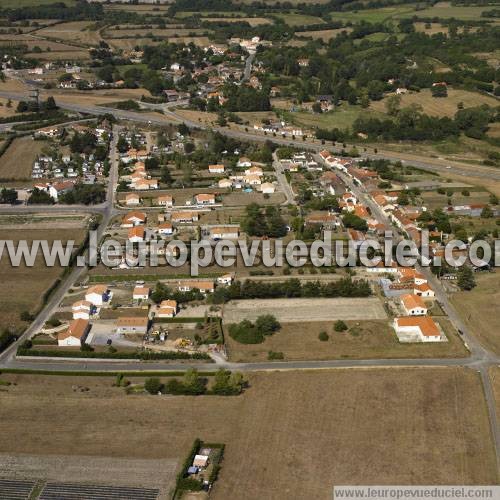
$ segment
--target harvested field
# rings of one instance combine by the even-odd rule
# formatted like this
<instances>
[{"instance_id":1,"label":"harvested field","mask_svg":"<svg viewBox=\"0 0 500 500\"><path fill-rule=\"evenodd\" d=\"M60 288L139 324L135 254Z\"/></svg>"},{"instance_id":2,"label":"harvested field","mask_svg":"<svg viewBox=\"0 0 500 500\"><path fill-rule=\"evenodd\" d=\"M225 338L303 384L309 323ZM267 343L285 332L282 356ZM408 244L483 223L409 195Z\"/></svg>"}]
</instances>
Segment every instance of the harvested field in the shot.
<instances>
[{"instance_id":1,"label":"harvested field","mask_svg":"<svg viewBox=\"0 0 500 500\"><path fill-rule=\"evenodd\" d=\"M9 100L5 98L0 98L0 117L3 117L12 116L16 114L15 110L16 104L12 102L11 103L11 107L7 106ZM2 160L0 158L0 172L1 170L1 165Z\"/></svg>"},{"instance_id":2,"label":"harvested field","mask_svg":"<svg viewBox=\"0 0 500 500\"><path fill-rule=\"evenodd\" d=\"M165 38L179 36L179 37L186 36L196 36L205 34L208 30L200 29L183 29L179 28L165 29L152 29L139 28L135 29L108 29L103 32L103 36L105 39L126 38L132 38L137 39L137 37L142 38L150 38L151 36Z\"/></svg>"},{"instance_id":3,"label":"harvested field","mask_svg":"<svg viewBox=\"0 0 500 500\"><path fill-rule=\"evenodd\" d=\"M230 360L234 362L252 362L267 361L269 351L282 352L286 361L344 359L386 359L409 358L443 358L466 357L468 353L457 333L448 321L440 318L439 320L450 341L443 343L400 344L388 320L374 320L346 321L349 330L337 333L333 328L334 322L307 321L294 323L284 322L281 329L260 344L241 344L232 339L229 334L225 335ZM320 341L318 337L321 332L326 332L329 337L328 341Z\"/></svg>"},{"instance_id":4,"label":"harvested field","mask_svg":"<svg viewBox=\"0 0 500 500\"><path fill-rule=\"evenodd\" d=\"M150 38L133 38L127 39L111 38L107 38L105 41L112 47L115 49L128 50L133 50L136 46L151 45L156 45L162 42L158 41L154 41Z\"/></svg>"},{"instance_id":5,"label":"harvested field","mask_svg":"<svg viewBox=\"0 0 500 500\"><path fill-rule=\"evenodd\" d=\"M401 107L406 107L414 103L422 106L424 113L434 116L444 116L453 117L457 111L458 104L462 102L465 108L479 106L483 104L487 104L493 107L498 106L498 100L492 97L464 90L452 89L448 89L448 97L442 98L433 98L429 89L424 89L417 93L402 94ZM381 112L386 112L385 103L387 97L383 101L371 102L370 109Z\"/></svg>"},{"instance_id":6,"label":"harvested field","mask_svg":"<svg viewBox=\"0 0 500 500\"><path fill-rule=\"evenodd\" d=\"M0 276L2 276L2 287L0 293L0 328L18 328L27 325L19 319L20 313L24 311L35 312L42 302L42 297L46 290L50 288L63 271L60 266L46 267L41 254L37 256L34 267L28 267L23 263L18 267L13 267L5 254L0 261ZM38 225L30 224L28 229L19 225L22 218L17 216L8 225L4 217L0 223L0 231L5 235L8 231L9 238L15 242L22 240L27 240L29 244L33 239L46 240L50 243L58 238L64 242L68 240L75 240L75 245L80 244L84 237L83 221L68 220L65 224L59 217L56 228L52 219L42 220ZM23 219L28 223L29 217Z\"/></svg>"},{"instance_id":7,"label":"harvested field","mask_svg":"<svg viewBox=\"0 0 500 500\"><path fill-rule=\"evenodd\" d=\"M236 323L244 319L252 321L262 314L272 314L280 321L291 323L309 321L313 318L317 321L352 320L381 320L387 317L379 298L305 298L295 299L288 298L286 299L261 299L232 301L224 306L224 320L225 324Z\"/></svg>"},{"instance_id":8,"label":"harvested field","mask_svg":"<svg viewBox=\"0 0 500 500\"><path fill-rule=\"evenodd\" d=\"M0 158L0 178L6 180L13 180L11 181L31 179L31 175L32 165L36 158L41 152L46 143L42 141L35 141L29 136L25 136L14 139L6 151Z\"/></svg>"},{"instance_id":9,"label":"harvested field","mask_svg":"<svg viewBox=\"0 0 500 500\"><path fill-rule=\"evenodd\" d=\"M205 22L246 22L252 27L261 25L272 24L273 21L271 19L260 17L237 17L233 18L225 17L207 17L202 19Z\"/></svg>"},{"instance_id":10,"label":"harvested field","mask_svg":"<svg viewBox=\"0 0 500 500\"><path fill-rule=\"evenodd\" d=\"M476 274L477 287L470 291L462 291L455 293L451 296L451 300L454 305L461 315L462 319L470 329L488 349L490 349L500 355L500 316L497 312L500 299L500 282L497 273Z\"/></svg>"},{"instance_id":11,"label":"harvested field","mask_svg":"<svg viewBox=\"0 0 500 500\"><path fill-rule=\"evenodd\" d=\"M43 28L34 33L38 36L45 37L69 42L69 43L73 42L85 45L97 45L102 39L98 30L89 29L94 26L94 23L87 21L73 21L71 22L62 23Z\"/></svg>"},{"instance_id":12,"label":"harvested field","mask_svg":"<svg viewBox=\"0 0 500 500\"><path fill-rule=\"evenodd\" d=\"M82 61L90 59L90 55L87 51L83 50L78 50L68 51L51 51L36 53L26 54L26 58L32 58L47 61Z\"/></svg>"},{"instance_id":13,"label":"harvested field","mask_svg":"<svg viewBox=\"0 0 500 500\"><path fill-rule=\"evenodd\" d=\"M181 463L195 438L226 444L225 457L219 479L212 493L214 499L297 498L330 499L333 484L497 484L497 474L486 409L479 377L474 371L462 368L423 368L419 369L344 370L308 372L257 373L248 375L250 386L240 397L184 396L157 397L144 395L126 396L121 388L111 387L114 378L2 375L2 379L17 383L0 391L3 431L0 436L0 449L7 454L51 455L171 460ZM88 393L73 391L72 386L89 387ZM280 473L276 474L276 463L280 465Z\"/></svg>"}]
</instances>

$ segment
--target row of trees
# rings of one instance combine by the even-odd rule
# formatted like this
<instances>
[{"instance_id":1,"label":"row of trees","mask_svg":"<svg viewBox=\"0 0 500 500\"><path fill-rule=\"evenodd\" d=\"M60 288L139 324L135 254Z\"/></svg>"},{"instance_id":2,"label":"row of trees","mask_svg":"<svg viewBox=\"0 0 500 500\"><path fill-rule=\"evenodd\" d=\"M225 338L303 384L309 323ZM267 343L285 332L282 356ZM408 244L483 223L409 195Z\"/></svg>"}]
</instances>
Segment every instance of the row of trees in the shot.
<instances>
[{"instance_id":1,"label":"row of trees","mask_svg":"<svg viewBox=\"0 0 500 500\"><path fill-rule=\"evenodd\" d=\"M144 386L145 390L151 394L158 394L160 393L178 395L200 395L204 394L225 395L237 395L241 393L247 383L240 372L230 372L229 370L221 369L216 372L212 386L208 389L208 379L200 376L196 369L189 369L185 373L182 379L174 378L165 383L163 383L156 377L146 379Z\"/></svg>"},{"instance_id":2,"label":"row of trees","mask_svg":"<svg viewBox=\"0 0 500 500\"><path fill-rule=\"evenodd\" d=\"M349 276L334 282L323 283L316 281L301 283L299 279L293 278L280 282L265 282L249 280L243 281L235 281L230 286L217 288L214 293L212 299L214 303L222 303L234 300L250 299L316 297L368 297L372 293L370 285L367 280L352 280Z\"/></svg>"}]
</instances>

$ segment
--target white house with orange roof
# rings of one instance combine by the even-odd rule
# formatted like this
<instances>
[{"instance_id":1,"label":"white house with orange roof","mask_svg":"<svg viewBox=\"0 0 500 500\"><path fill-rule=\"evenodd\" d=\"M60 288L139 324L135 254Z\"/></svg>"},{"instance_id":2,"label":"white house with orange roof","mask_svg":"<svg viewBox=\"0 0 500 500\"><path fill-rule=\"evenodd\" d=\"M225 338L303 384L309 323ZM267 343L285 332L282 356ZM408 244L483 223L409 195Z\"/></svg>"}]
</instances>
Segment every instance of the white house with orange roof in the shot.
<instances>
[{"instance_id":1,"label":"white house with orange roof","mask_svg":"<svg viewBox=\"0 0 500 500\"><path fill-rule=\"evenodd\" d=\"M404 317L399 317L394 319L393 326L400 342L408 343L409 342L440 342L447 341L446 337L441 328L430 316L406 316Z\"/></svg>"},{"instance_id":2,"label":"white house with orange roof","mask_svg":"<svg viewBox=\"0 0 500 500\"><path fill-rule=\"evenodd\" d=\"M159 305L157 309L156 316L160 318L171 318L176 316L177 310L177 302L174 300L163 300Z\"/></svg>"},{"instance_id":3,"label":"white house with orange roof","mask_svg":"<svg viewBox=\"0 0 500 500\"><path fill-rule=\"evenodd\" d=\"M263 174L263 169L257 166L253 166L251 167L246 169L245 171L245 175L249 176L252 175L262 176Z\"/></svg>"},{"instance_id":4,"label":"white house with orange roof","mask_svg":"<svg viewBox=\"0 0 500 500\"><path fill-rule=\"evenodd\" d=\"M149 287L141 286L135 286L133 292L133 300L148 300L149 298L150 292L150 288Z\"/></svg>"},{"instance_id":5,"label":"white house with orange roof","mask_svg":"<svg viewBox=\"0 0 500 500\"><path fill-rule=\"evenodd\" d=\"M434 291L427 282L426 283L418 284L414 284L414 294L421 297L427 298L431 298L435 297L435 293Z\"/></svg>"},{"instance_id":6,"label":"white house with orange roof","mask_svg":"<svg viewBox=\"0 0 500 500\"><path fill-rule=\"evenodd\" d=\"M81 300L72 304L72 311L73 319L82 319L89 320L91 314L92 308L92 302L85 300Z\"/></svg>"},{"instance_id":7,"label":"white house with orange roof","mask_svg":"<svg viewBox=\"0 0 500 500\"><path fill-rule=\"evenodd\" d=\"M174 201L172 196L168 195L162 195L157 198L157 203L159 206L172 207Z\"/></svg>"},{"instance_id":8,"label":"white house with orange roof","mask_svg":"<svg viewBox=\"0 0 500 500\"><path fill-rule=\"evenodd\" d=\"M158 234L168 236L172 235L174 230L172 223L167 221L167 222L160 223L156 229L158 233Z\"/></svg>"},{"instance_id":9,"label":"white house with orange roof","mask_svg":"<svg viewBox=\"0 0 500 500\"><path fill-rule=\"evenodd\" d=\"M90 325L88 320L84 319L74 319L70 324L67 330L60 332L57 336L58 346L77 346L81 346L84 342L87 336L90 329Z\"/></svg>"},{"instance_id":10,"label":"white house with orange roof","mask_svg":"<svg viewBox=\"0 0 500 500\"><path fill-rule=\"evenodd\" d=\"M213 165L208 165L208 167L209 173L214 174L223 174L225 171L225 166L222 164L211 164Z\"/></svg>"},{"instance_id":11,"label":"white house with orange roof","mask_svg":"<svg viewBox=\"0 0 500 500\"><path fill-rule=\"evenodd\" d=\"M143 242L145 239L145 228L142 226L134 226L136 227L129 228L127 237L130 242L134 243Z\"/></svg>"},{"instance_id":12,"label":"white house with orange roof","mask_svg":"<svg viewBox=\"0 0 500 500\"><path fill-rule=\"evenodd\" d=\"M101 306L106 303L110 302L112 295L109 291L107 285L99 284L88 288L85 295L85 300L89 302L95 306Z\"/></svg>"},{"instance_id":13,"label":"white house with orange roof","mask_svg":"<svg viewBox=\"0 0 500 500\"><path fill-rule=\"evenodd\" d=\"M146 215L144 212L136 211L130 211L123 217L121 225L122 228L129 228L140 225L145 223L146 219Z\"/></svg>"},{"instance_id":14,"label":"white house with orange roof","mask_svg":"<svg viewBox=\"0 0 500 500\"><path fill-rule=\"evenodd\" d=\"M139 195L135 193L129 193L131 194L127 194L125 198L125 202L127 206L136 206L140 204L141 203L141 199Z\"/></svg>"},{"instance_id":15,"label":"white house with orange roof","mask_svg":"<svg viewBox=\"0 0 500 500\"><path fill-rule=\"evenodd\" d=\"M237 167L242 168L252 167L252 163L250 159L246 157L240 157L237 163Z\"/></svg>"},{"instance_id":16,"label":"white house with orange roof","mask_svg":"<svg viewBox=\"0 0 500 500\"><path fill-rule=\"evenodd\" d=\"M215 204L216 200L215 195L213 194L209 194L201 193L194 196L197 205L211 205Z\"/></svg>"},{"instance_id":17,"label":"white house with orange roof","mask_svg":"<svg viewBox=\"0 0 500 500\"><path fill-rule=\"evenodd\" d=\"M419 316L426 315L428 310L427 307L421 297L417 295L407 294L400 297L403 308L405 312L408 316Z\"/></svg>"},{"instance_id":18,"label":"white house with orange roof","mask_svg":"<svg viewBox=\"0 0 500 500\"><path fill-rule=\"evenodd\" d=\"M178 290L182 292L188 292L197 289L204 294L209 293L213 293L215 289L214 282L209 280L188 280L184 281L178 281Z\"/></svg>"}]
</instances>

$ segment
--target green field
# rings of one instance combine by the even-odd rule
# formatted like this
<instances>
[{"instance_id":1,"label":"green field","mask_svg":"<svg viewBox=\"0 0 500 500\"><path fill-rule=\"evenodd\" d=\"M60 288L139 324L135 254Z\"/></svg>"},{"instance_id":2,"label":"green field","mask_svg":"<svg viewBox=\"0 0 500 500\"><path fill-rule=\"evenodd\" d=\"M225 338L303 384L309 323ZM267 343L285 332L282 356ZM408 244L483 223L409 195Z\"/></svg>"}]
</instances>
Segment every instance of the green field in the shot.
<instances>
[{"instance_id":1,"label":"green field","mask_svg":"<svg viewBox=\"0 0 500 500\"><path fill-rule=\"evenodd\" d=\"M369 9L356 11L342 12L331 12L330 15L333 21L338 21L337 20L346 22L348 21L355 22L364 21L374 23L384 22L392 18L411 16L415 15L415 10L413 6L401 5L402 6L387 7L375 9Z\"/></svg>"},{"instance_id":2,"label":"green field","mask_svg":"<svg viewBox=\"0 0 500 500\"><path fill-rule=\"evenodd\" d=\"M0 3L0 8L17 8L35 6L40 6L45 5L52 4L56 2L56 0L2 0ZM60 0L68 6L75 5L75 0Z\"/></svg>"},{"instance_id":3,"label":"green field","mask_svg":"<svg viewBox=\"0 0 500 500\"><path fill-rule=\"evenodd\" d=\"M481 18L481 13L486 10L491 10L492 6L476 7L471 7L453 6L448 2L439 2L433 6L422 10L417 10L415 5L402 5L372 9L360 10L356 11L340 12L335 11L330 13L332 20L348 21L355 22L364 21L374 23L384 22L393 19L407 18L417 16L420 18L430 18L434 17L446 19L454 17L461 20L485 20L485 18Z\"/></svg>"},{"instance_id":4,"label":"green field","mask_svg":"<svg viewBox=\"0 0 500 500\"><path fill-rule=\"evenodd\" d=\"M387 117L381 113L361 108L360 106L353 106L343 104L334 110L326 113L319 114L315 114L308 112L285 113L286 119L298 125L309 128L314 128L331 129L335 128L344 129L350 128L355 120L360 116Z\"/></svg>"},{"instance_id":5,"label":"green field","mask_svg":"<svg viewBox=\"0 0 500 500\"><path fill-rule=\"evenodd\" d=\"M275 14L275 16L283 20L287 25L292 26L302 26L309 25L322 24L325 22L321 18L313 16L306 15L295 13L291 13L287 14Z\"/></svg>"},{"instance_id":6,"label":"green field","mask_svg":"<svg viewBox=\"0 0 500 500\"><path fill-rule=\"evenodd\" d=\"M431 18L435 17L444 19L451 18L455 18L461 20L486 20L486 18L481 18L481 12L492 9L494 5L481 7L471 7L453 6L448 2L440 2L427 9L417 11L413 13L406 13L396 17L412 17L414 14L421 18Z\"/></svg>"}]
</instances>

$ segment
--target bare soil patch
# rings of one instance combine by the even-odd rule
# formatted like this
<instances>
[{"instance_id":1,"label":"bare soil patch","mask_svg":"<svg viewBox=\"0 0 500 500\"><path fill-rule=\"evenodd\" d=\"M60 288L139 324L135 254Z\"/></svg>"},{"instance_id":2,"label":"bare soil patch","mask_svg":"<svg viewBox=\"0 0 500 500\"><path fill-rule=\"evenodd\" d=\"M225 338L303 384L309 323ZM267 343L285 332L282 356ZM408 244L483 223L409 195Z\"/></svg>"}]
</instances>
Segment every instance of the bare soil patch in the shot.
<instances>
[{"instance_id":1,"label":"bare soil patch","mask_svg":"<svg viewBox=\"0 0 500 500\"><path fill-rule=\"evenodd\" d=\"M378 320L385 319L387 316L381 302L378 298L310 298L288 299L263 299L230 301L224 308L224 320L226 324L235 323L245 319L252 321L262 314L273 314L280 321L291 323L308 321L363 320L373 319Z\"/></svg>"}]
</instances>

